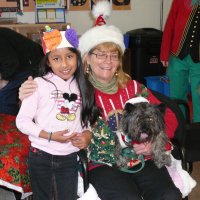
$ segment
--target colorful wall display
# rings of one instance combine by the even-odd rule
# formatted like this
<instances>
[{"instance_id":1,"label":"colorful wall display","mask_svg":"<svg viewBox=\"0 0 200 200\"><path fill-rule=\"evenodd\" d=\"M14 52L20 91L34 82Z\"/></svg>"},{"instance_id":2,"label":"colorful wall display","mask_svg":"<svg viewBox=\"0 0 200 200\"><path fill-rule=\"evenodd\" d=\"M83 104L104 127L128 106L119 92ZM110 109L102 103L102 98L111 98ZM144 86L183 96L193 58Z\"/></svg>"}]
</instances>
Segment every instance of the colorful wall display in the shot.
<instances>
[{"instance_id":1,"label":"colorful wall display","mask_svg":"<svg viewBox=\"0 0 200 200\"><path fill-rule=\"evenodd\" d=\"M16 12L20 11L25 12L32 12L36 11L37 14L37 9L61 8L64 9L64 8L69 11L77 11L90 10L94 4L94 3L98 1L99 0L0 0L0 13L3 12ZM115 10L130 10L131 8L131 0L109 0L112 4L112 9ZM57 12L60 13L62 12Z\"/></svg>"},{"instance_id":2,"label":"colorful wall display","mask_svg":"<svg viewBox=\"0 0 200 200\"><path fill-rule=\"evenodd\" d=\"M88 0L68 0L68 6L69 4L68 9L70 11L77 11L86 10L90 10L90 1Z\"/></svg>"},{"instance_id":3,"label":"colorful wall display","mask_svg":"<svg viewBox=\"0 0 200 200\"><path fill-rule=\"evenodd\" d=\"M16 12L20 10L24 12L34 12L35 8L35 0L0 0L1 1L0 6L0 12Z\"/></svg>"},{"instance_id":4,"label":"colorful wall display","mask_svg":"<svg viewBox=\"0 0 200 200\"><path fill-rule=\"evenodd\" d=\"M112 6L113 10L131 10L131 0L112 0Z\"/></svg>"},{"instance_id":5,"label":"colorful wall display","mask_svg":"<svg viewBox=\"0 0 200 200\"><path fill-rule=\"evenodd\" d=\"M36 9L37 23L64 23L65 21L65 15L66 1L64 0L36 0Z\"/></svg>"},{"instance_id":6,"label":"colorful wall display","mask_svg":"<svg viewBox=\"0 0 200 200\"><path fill-rule=\"evenodd\" d=\"M0 8L0 12L16 12L20 10L20 0L1 0Z\"/></svg>"}]
</instances>

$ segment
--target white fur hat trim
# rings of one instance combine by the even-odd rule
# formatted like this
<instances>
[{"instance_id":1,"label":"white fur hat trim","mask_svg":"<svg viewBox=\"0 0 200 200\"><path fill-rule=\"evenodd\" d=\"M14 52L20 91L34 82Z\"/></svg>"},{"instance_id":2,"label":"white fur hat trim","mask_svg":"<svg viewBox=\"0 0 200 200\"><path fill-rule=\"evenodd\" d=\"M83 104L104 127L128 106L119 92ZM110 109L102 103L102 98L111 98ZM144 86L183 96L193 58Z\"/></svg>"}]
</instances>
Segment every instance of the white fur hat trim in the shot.
<instances>
[{"instance_id":1,"label":"white fur hat trim","mask_svg":"<svg viewBox=\"0 0 200 200\"><path fill-rule=\"evenodd\" d=\"M149 102L146 98L142 97L135 97L133 98L132 98L127 101L126 102L124 106L128 103L134 104L144 102L150 103Z\"/></svg>"},{"instance_id":2,"label":"white fur hat trim","mask_svg":"<svg viewBox=\"0 0 200 200\"><path fill-rule=\"evenodd\" d=\"M79 44L79 49L81 52L82 57L84 54L89 52L91 49L100 44L106 42L112 42L120 46L123 53L125 49L123 35L120 30L117 27L113 26L103 25L101 26L97 26L92 28L87 31L80 37Z\"/></svg>"}]
</instances>

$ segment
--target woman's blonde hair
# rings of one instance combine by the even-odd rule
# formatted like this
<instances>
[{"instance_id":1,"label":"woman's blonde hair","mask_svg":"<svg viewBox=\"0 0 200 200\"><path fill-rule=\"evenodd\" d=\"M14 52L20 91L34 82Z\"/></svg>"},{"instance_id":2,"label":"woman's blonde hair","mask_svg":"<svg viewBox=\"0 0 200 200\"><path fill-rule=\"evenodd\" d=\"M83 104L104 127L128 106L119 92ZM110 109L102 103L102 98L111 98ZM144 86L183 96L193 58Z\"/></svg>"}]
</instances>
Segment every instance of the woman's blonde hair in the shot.
<instances>
[{"instance_id":1,"label":"woman's blonde hair","mask_svg":"<svg viewBox=\"0 0 200 200\"><path fill-rule=\"evenodd\" d=\"M93 52L96 49L100 51L109 51L111 52L118 51L119 55L119 65L115 75L116 75L117 81L120 88L124 88L129 80L131 80L131 78L128 74L123 71L123 54L121 49L120 46L112 42L106 42L98 45L92 49L91 49L87 55L84 55L83 59L83 63L85 70L88 67L86 61L85 57L89 54Z\"/></svg>"}]
</instances>

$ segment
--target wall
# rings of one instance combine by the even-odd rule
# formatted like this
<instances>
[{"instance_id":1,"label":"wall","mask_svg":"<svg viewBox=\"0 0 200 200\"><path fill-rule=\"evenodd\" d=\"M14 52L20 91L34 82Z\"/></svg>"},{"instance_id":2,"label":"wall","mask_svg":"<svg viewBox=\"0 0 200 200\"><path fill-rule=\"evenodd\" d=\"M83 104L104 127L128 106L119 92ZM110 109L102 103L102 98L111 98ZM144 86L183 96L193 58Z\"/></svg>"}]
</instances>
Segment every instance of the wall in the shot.
<instances>
[{"instance_id":1,"label":"wall","mask_svg":"<svg viewBox=\"0 0 200 200\"><path fill-rule=\"evenodd\" d=\"M110 18L107 22L108 24L112 24L118 26L121 30L124 33L130 30L136 29L137 28L152 27L157 29L161 29L160 26L160 10L161 0L131 0L131 5L132 9L129 11L112 11L112 14ZM78 34L81 34L86 30L92 26L93 22L93 21L90 15L89 16L89 11L67 11L66 16L67 22L70 22L74 28L78 31ZM35 23L35 14L31 12L25 12L23 16L17 16L17 17L18 22L25 23ZM163 0L164 1L164 9L163 16L164 22L165 22L172 0ZM4 17L9 15L9 17L13 15L13 14L4 13L3 16Z\"/></svg>"}]
</instances>

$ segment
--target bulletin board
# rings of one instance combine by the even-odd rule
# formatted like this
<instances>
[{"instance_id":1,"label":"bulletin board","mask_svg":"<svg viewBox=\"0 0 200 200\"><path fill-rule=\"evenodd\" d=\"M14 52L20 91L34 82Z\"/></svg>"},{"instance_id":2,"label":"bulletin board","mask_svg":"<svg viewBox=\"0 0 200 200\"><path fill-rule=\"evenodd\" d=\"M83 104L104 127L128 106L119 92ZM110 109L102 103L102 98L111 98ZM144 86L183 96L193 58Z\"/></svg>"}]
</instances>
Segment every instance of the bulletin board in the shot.
<instances>
[{"instance_id":1,"label":"bulletin board","mask_svg":"<svg viewBox=\"0 0 200 200\"><path fill-rule=\"evenodd\" d=\"M130 10L131 8L131 0L112 0L112 6L113 10Z\"/></svg>"},{"instance_id":2,"label":"bulletin board","mask_svg":"<svg viewBox=\"0 0 200 200\"><path fill-rule=\"evenodd\" d=\"M49 8L45 9L38 9L36 10L37 14L37 23L65 23L65 9L63 8Z\"/></svg>"},{"instance_id":3,"label":"bulletin board","mask_svg":"<svg viewBox=\"0 0 200 200\"><path fill-rule=\"evenodd\" d=\"M23 0L23 11L26 12L34 12L35 10L35 0Z\"/></svg>"},{"instance_id":4,"label":"bulletin board","mask_svg":"<svg viewBox=\"0 0 200 200\"><path fill-rule=\"evenodd\" d=\"M35 0L36 4L36 8L64 8L66 5L66 0Z\"/></svg>"},{"instance_id":5,"label":"bulletin board","mask_svg":"<svg viewBox=\"0 0 200 200\"><path fill-rule=\"evenodd\" d=\"M20 10L20 0L1 0L0 8L0 12L15 12L19 10Z\"/></svg>"},{"instance_id":6,"label":"bulletin board","mask_svg":"<svg viewBox=\"0 0 200 200\"><path fill-rule=\"evenodd\" d=\"M37 23L65 23L65 16L66 0L35 0L36 2L36 7L35 11L37 15Z\"/></svg>"},{"instance_id":7,"label":"bulletin board","mask_svg":"<svg viewBox=\"0 0 200 200\"><path fill-rule=\"evenodd\" d=\"M20 10L22 10L24 12L34 12L35 8L35 1L33 0L0 0L1 1L0 8L0 12L16 12Z\"/></svg>"},{"instance_id":8,"label":"bulletin board","mask_svg":"<svg viewBox=\"0 0 200 200\"><path fill-rule=\"evenodd\" d=\"M76 0L78 1L73 0L69 0L68 3L69 7L68 5L68 10L71 11L77 11L90 10L90 0Z\"/></svg>"},{"instance_id":9,"label":"bulletin board","mask_svg":"<svg viewBox=\"0 0 200 200\"><path fill-rule=\"evenodd\" d=\"M92 8L93 4L97 2L99 0L0 0L0 13L3 12L16 12L21 10L23 12L33 12L35 11L37 15L37 9L42 9L57 8L57 9L61 8L66 9L70 11L76 11L89 10ZM130 10L131 8L131 0L107 0L111 2L113 11L114 10ZM59 14L62 12L58 12ZM22 9L19 8L21 7Z\"/></svg>"}]
</instances>

